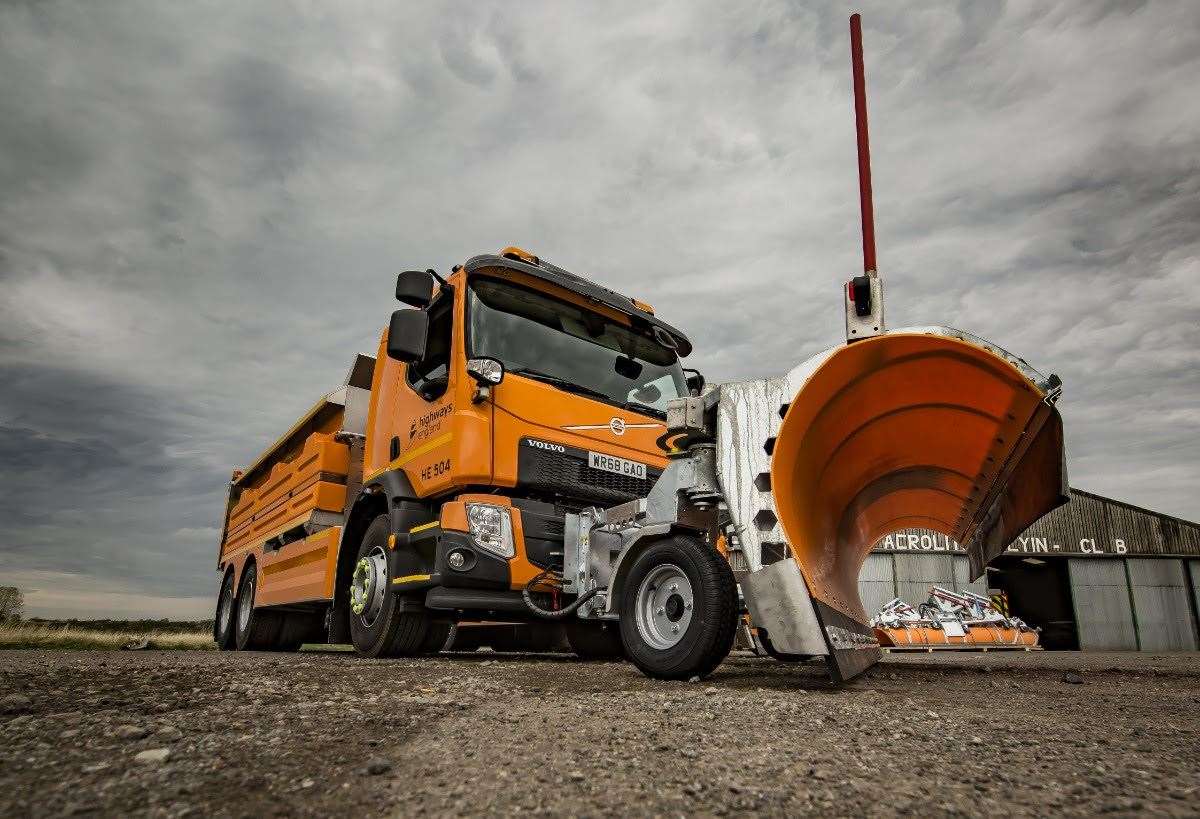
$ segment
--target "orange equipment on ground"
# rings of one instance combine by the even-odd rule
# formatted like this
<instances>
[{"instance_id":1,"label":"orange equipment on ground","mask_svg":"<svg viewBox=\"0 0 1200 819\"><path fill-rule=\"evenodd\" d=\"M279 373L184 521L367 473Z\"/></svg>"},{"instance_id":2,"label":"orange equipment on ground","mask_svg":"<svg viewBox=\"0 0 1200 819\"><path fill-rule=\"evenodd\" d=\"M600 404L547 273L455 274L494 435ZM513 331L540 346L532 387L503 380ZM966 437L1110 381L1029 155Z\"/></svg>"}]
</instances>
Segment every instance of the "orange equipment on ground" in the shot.
<instances>
[{"instance_id":1,"label":"orange equipment on ground","mask_svg":"<svg viewBox=\"0 0 1200 819\"><path fill-rule=\"evenodd\" d=\"M1017 618L1005 615L988 598L969 592L953 592L933 586L928 600L916 609L898 598L889 601L871 621L881 647L899 649L970 649L979 650L1002 649L1032 649L1038 647L1038 630Z\"/></svg>"}]
</instances>

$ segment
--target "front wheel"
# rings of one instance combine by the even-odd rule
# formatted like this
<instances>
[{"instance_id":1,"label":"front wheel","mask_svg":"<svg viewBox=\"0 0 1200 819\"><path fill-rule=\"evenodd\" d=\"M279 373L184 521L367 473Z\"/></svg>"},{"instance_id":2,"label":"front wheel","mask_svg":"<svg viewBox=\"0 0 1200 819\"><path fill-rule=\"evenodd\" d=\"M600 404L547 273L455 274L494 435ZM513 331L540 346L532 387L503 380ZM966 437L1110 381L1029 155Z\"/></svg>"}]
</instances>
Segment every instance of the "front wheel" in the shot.
<instances>
[{"instance_id":1,"label":"front wheel","mask_svg":"<svg viewBox=\"0 0 1200 819\"><path fill-rule=\"evenodd\" d=\"M350 627L353 646L358 653L371 657L392 656L412 656L429 650L426 642L429 630L429 622L425 612L405 610L407 601L391 591L387 554L389 519L387 515L380 515L368 526L360 544L350 590Z\"/></svg>"},{"instance_id":2,"label":"front wheel","mask_svg":"<svg viewBox=\"0 0 1200 819\"><path fill-rule=\"evenodd\" d=\"M636 557L623 583L619 605L621 634L627 657L648 676L661 679L685 679L707 676L722 662L732 648L738 621L738 606L735 580L729 565L720 554L697 538L684 535L673 535L653 543Z\"/></svg>"}]
</instances>

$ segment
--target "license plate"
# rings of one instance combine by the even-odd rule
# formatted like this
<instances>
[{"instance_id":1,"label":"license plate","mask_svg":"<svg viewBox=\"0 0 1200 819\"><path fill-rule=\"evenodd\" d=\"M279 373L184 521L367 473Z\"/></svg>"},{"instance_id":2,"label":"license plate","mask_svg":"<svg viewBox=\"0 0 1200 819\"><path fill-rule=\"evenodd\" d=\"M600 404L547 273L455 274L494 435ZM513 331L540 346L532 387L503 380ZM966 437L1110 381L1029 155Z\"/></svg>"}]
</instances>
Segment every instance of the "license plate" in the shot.
<instances>
[{"instance_id":1,"label":"license plate","mask_svg":"<svg viewBox=\"0 0 1200 819\"><path fill-rule=\"evenodd\" d=\"M589 467L617 474L645 480L647 473L645 464L604 454L588 451L588 463Z\"/></svg>"}]
</instances>

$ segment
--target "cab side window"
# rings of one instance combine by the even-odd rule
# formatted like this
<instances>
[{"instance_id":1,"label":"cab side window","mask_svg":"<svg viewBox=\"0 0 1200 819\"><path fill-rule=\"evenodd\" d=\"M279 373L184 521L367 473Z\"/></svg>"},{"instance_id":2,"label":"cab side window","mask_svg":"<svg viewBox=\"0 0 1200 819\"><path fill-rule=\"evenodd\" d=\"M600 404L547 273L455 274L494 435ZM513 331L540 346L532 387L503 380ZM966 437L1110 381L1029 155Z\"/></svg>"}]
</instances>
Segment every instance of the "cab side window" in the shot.
<instances>
[{"instance_id":1,"label":"cab side window","mask_svg":"<svg viewBox=\"0 0 1200 819\"><path fill-rule=\"evenodd\" d=\"M448 387L453 317L453 295L445 291L429 308L429 333L424 358L407 366L407 381L414 390L427 401L433 401L443 396Z\"/></svg>"}]
</instances>

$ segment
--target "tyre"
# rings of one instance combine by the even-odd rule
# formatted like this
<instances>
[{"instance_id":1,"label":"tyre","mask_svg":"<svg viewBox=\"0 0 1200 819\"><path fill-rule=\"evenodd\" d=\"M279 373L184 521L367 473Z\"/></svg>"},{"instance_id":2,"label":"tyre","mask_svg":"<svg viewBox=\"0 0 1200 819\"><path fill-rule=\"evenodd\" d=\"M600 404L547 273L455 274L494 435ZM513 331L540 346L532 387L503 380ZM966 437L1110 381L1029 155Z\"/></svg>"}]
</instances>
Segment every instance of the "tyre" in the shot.
<instances>
[{"instance_id":1,"label":"tyre","mask_svg":"<svg viewBox=\"0 0 1200 819\"><path fill-rule=\"evenodd\" d=\"M282 616L277 612L253 608L257 586L257 568L255 563L249 562L243 570L237 598L235 625L237 650L269 650L275 647L282 624Z\"/></svg>"},{"instance_id":2,"label":"tyre","mask_svg":"<svg viewBox=\"0 0 1200 819\"><path fill-rule=\"evenodd\" d=\"M275 648L277 651L290 652L297 651L304 643L319 642L325 642L325 637L323 633L323 615L319 612L290 612L283 615L283 621Z\"/></svg>"},{"instance_id":3,"label":"tyre","mask_svg":"<svg viewBox=\"0 0 1200 819\"><path fill-rule=\"evenodd\" d=\"M454 624L450 622L429 622L426 635L419 653L426 654L435 654L444 650L450 638Z\"/></svg>"},{"instance_id":4,"label":"tyre","mask_svg":"<svg viewBox=\"0 0 1200 819\"><path fill-rule=\"evenodd\" d=\"M214 620L214 640L219 650L233 650L236 646L234 623L235 597L233 572L229 571L225 574L217 600L217 607Z\"/></svg>"},{"instance_id":5,"label":"tyre","mask_svg":"<svg viewBox=\"0 0 1200 819\"><path fill-rule=\"evenodd\" d=\"M571 649L580 659L619 659L624 657L624 646L619 626L615 623L575 620L565 623L566 638Z\"/></svg>"},{"instance_id":6,"label":"tyre","mask_svg":"<svg viewBox=\"0 0 1200 819\"><path fill-rule=\"evenodd\" d=\"M368 527L361 541L351 582L350 605L350 626L352 642L357 653L372 657L417 655L425 649L430 623L424 611L404 611L406 601L399 595L391 593L387 554L389 520L387 515L379 515Z\"/></svg>"},{"instance_id":7,"label":"tyre","mask_svg":"<svg viewBox=\"0 0 1200 819\"><path fill-rule=\"evenodd\" d=\"M720 664L732 648L738 621L738 606L735 580L729 565L720 554L697 538L684 535L674 535L654 542L636 557L623 583L619 605L621 634L626 656L648 676L661 679L686 679L706 676Z\"/></svg>"}]
</instances>

